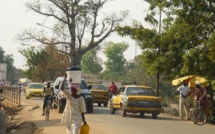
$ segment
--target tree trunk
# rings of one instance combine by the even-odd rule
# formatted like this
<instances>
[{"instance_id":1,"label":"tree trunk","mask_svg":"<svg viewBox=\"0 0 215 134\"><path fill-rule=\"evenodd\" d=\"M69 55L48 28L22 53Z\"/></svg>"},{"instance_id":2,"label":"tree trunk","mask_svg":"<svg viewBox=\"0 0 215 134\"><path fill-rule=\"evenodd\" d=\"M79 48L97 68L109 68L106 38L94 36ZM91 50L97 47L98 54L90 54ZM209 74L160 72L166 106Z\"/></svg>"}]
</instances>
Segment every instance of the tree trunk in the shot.
<instances>
[{"instance_id":1,"label":"tree trunk","mask_svg":"<svg viewBox=\"0 0 215 134\"><path fill-rule=\"evenodd\" d=\"M82 55L78 52L74 52L73 54L72 52L70 56L71 60L71 66L76 65L76 66L80 66L81 68L81 61Z\"/></svg>"},{"instance_id":2,"label":"tree trunk","mask_svg":"<svg viewBox=\"0 0 215 134\"><path fill-rule=\"evenodd\" d=\"M156 90L157 98L159 95L159 76L161 75L157 74L156 79Z\"/></svg>"}]
</instances>

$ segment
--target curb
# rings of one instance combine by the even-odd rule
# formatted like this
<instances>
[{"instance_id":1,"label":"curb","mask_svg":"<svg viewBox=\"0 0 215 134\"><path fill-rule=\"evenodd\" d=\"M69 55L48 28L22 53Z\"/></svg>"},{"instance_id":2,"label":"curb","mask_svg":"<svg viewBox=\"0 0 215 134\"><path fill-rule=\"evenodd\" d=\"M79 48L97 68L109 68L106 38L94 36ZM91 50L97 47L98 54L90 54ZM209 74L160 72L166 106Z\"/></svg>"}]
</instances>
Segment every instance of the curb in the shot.
<instances>
[{"instance_id":1,"label":"curb","mask_svg":"<svg viewBox=\"0 0 215 134\"><path fill-rule=\"evenodd\" d=\"M28 110L31 111L32 111L38 108L39 108L39 106L35 106L30 109Z\"/></svg>"},{"instance_id":2,"label":"curb","mask_svg":"<svg viewBox=\"0 0 215 134\"><path fill-rule=\"evenodd\" d=\"M40 106L37 104L24 99L22 99L20 100L30 104L37 106Z\"/></svg>"},{"instance_id":3,"label":"curb","mask_svg":"<svg viewBox=\"0 0 215 134\"><path fill-rule=\"evenodd\" d=\"M24 99L22 99L20 100L30 104L35 105L33 107L28 110L31 111L32 111L40 107L38 104L34 103Z\"/></svg>"}]
</instances>

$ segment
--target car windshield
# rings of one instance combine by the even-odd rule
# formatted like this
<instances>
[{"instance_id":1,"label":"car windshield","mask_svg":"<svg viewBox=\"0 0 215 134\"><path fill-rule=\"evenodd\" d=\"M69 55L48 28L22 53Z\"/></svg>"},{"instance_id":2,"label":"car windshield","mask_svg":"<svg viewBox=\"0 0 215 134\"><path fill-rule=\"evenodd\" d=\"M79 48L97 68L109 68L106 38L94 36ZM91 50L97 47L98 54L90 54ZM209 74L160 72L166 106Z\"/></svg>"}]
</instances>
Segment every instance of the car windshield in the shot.
<instances>
[{"instance_id":1,"label":"car windshield","mask_svg":"<svg viewBox=\"0 0 215 134\"><path fill-rule=\"evenodd\" d=\"M29 87L30 88L40 89L43 88L43 84L30 84Z\"/></svg>"},{"instance_id":2,"label":"car windshield","mask_svg":"<svg viewBox=\"0 0 215 134\"><path fill-rule=\"evenodd\" d=\"M147 88L135 87L128 87L127 90L126 95L144 95L155 96L155 94L152 89Z\"/></svg>"},{"instance_id":3,"label":"car windshield","mask_svg":"<svg viewBox=\"0 0 215 134\"><path fill-rule=\"evenodd\" d=\"M106 90L106 87L103 85L92 85L92 89L101 90Z\"/></svg>"},{"instance_id":4,"label":"car windshield","mask_svg":"<svg viewBox=\"0 0 215 134\"><path fill-rule=\"evenodd\" d=\"M68 89L68 82L67 79L64 83L64 89Z\"/></svg>"},{"instance_id":5,"label":"car windshield","mask_svg":"<svg viewBox=\"0 0 215 134\"><path fill-rule=\"evenodd\" d=\"M81 80L81 84L80 88L83 89L88 89L86 82L83 80Z\"/></svg>"}]
</instances>

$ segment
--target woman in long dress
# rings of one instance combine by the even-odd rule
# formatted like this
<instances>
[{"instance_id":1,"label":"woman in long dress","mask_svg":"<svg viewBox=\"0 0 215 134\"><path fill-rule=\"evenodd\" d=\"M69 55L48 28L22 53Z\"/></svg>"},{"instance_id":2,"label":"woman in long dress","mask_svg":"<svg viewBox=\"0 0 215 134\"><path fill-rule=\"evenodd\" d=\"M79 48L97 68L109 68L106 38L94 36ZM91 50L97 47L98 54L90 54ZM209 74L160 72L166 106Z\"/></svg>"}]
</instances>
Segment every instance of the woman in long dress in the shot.
<instances>
[{"instance_id":1,"label":"woman in long dress","mask_svg":"<svg viewBox=\"0 0 215 134\"><path fill-rule=\"evenodd\" d=\"M62 90L64 95L66 99L66 106L63 113L61 123L67 125L67 134L78 134L82 123L83 121L84 125L88 124L86 122L84 113L86 113L86 107L85 102L83 97L82 97L78 94L77 93L78 90L74 87L71 87L71 93L70 93L65 90L64 89L64 83L67 77L67 75L65 75L65 77L61 85L61 90Z\"/></svg>"}]
</instances>

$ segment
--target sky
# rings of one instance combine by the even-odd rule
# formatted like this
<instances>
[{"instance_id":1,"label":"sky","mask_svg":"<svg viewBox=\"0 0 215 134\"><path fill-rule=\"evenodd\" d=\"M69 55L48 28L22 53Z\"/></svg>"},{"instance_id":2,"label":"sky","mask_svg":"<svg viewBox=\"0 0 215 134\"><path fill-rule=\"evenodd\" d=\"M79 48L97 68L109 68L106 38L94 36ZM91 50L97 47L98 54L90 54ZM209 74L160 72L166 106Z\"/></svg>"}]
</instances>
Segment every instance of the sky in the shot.
<instances>
[{"instance_id":1,"label":"sky","mask_svg":"<svg viewBox=\"0 0 215 134\"><path fill-rule=\"evenodd\" d=\"M18 52L19 48L23 48L19 41L16 40L16 36L20 33L27 29L37 27L36 23L41 23L42 21L42 17L38 15L34 15L36 14L28 11L25 6L24 6L27 0L0 0L1 4L0 5L0 19L1 17L0 24L0 45L3 49L5 52L5 54L12 54L14 59L14 66L17 68L21 69L25 68L26 61L24 57ZM144 15L146 15L147 14L143 12L148 9L148 4L143 1L145 0L115 0L111 2L108 2L104 7L104 12L114 12L118 13L123 10L129 10L130 12L129 16L129 20L133 20L134 19L142 23L144 22ZM130 45L129 46L128 50L124 53L124 55L127 60L131 60L135 58L135 53L137 55L141 54L141 49L137 46L136 46L135 42L128 37L121 37L116 34L112 34L109 38L106 39L106 41L121 42L126 42ZM100 56L104 59L102 60L105 61L105 56Z\"/></svg>"}]
</instances>

